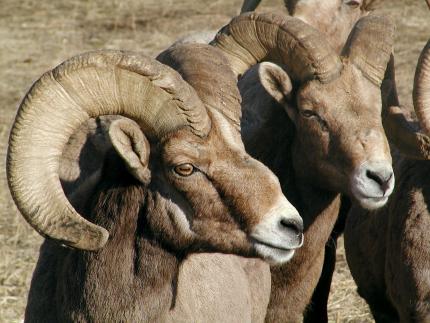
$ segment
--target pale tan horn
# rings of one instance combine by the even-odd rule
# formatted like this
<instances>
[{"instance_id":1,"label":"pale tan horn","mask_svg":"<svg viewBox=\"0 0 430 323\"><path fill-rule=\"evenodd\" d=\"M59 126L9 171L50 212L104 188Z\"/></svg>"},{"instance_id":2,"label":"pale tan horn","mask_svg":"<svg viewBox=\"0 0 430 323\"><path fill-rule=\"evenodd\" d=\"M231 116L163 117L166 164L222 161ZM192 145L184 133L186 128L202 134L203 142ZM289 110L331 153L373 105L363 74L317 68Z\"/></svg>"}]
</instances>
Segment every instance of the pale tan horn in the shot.
<instances>
[{"instance_id":1,"label":"pale tan horn","mask_svg":"<svg viewBox=\"0 0 430 323\"><path fill-rule=\"evenodd\" d=\"M424 134L412 128L404 115L402 110L397 107L391 107L391 110L397 111L397 115L389 113L384 124L391 124L393 129L392 133L397 134L398 140L394 141L401 153L412 159L421 159L430 160L430 101L430 40L428 42L422 51L417 64L414 81L413 96L414 108L420 124L421 128L424 132ZM430 1L426 0L427 5L430 7Z\"/></svg>"},{"instance_id":2,"label":"pale tan horn","mask_svg":"<svg viewBox=\"0 0 430 323\"><path fill-rule=\"evenodd\" d=\"M348 39L343 51L343 55L349 57L352 63L359 68L366 77L376 85L380 87L384 77L390 57L393 51L395 26L391 19L385 16L368 15L362 18L357 22Z\"/></svg>"},{"instance_id":3,"label":"pale tan horn","mask_svg":"<svg viewBox=\"0 0 430 323\"><path fill-rule=\"evenodd\" d=\"M223 115L240 131L241 108L240 105L241 97L237 85L237 81L231 69L222 52L215 47L205 44L183 44L183 45L171 47L166 50L157 56L157 60L173 68L180 73L183 78L195 89L208 111L217 110Z\"/></svg>"},{"instance_id":4,"label":"pale tan horn","mask_svg":"<svg viewBox=\"0 0 430 323\"><path fill-rule=\"evenodd\" d=\"M73 57L42 76L32 87L23 100L19 109L10 135L7 162L7 173L10 190L17 206L28 222L43 236L58 240L69 246L86 250L97 250L105 244L108 238L108 232L103 228L89 222L80 216L69 203L62 190L59 178L59 161L64 147L69 138L79 126L90 118L102 115L122 115L136 121L150 141L181 127L187 127L198 136L205 136L210 129L210 120L206 110L192 87L187 84L176 71L154 60L140 54L118 51L97 51Z\"/></svg>"},{"instance_id":5,"label":"pale tan horn","mask_svg":"<svg viewBox=\"0 0 430 323\"><path fill-rule=\"evenodd\" d=\"M287 72L292 79L303 81L311 79L317 79L324 83L329 82L338 77L343 66L339 57L330 46L329 42L325 41L323 34L299 19L288 16L284 16L273 14L265 14L247 13L232 19L230 23L221 29L211 44L221 49L230 61L230 65L237 76L241 75L254 65L265 60L273 61L281 64L285 64Z\"/></svg>"},{"instance_id":6,"label":"pale tan horn","mask_svg":"<svg viewBox=\"0 0 430 323\"><path fill-rule=\"evenodd\" d=\"M421 127L427 135L430 135L430 42L429 40L421 53L419 58L415 74L413 94L413 99L415 111L420 123Z\"/></svg>"},{"instance_id":7,"label":"pale tan horn","mask_svg":"<svg viewBox=\"0 0 430 323\"><path fill-rule=\"evenodd\" d=\"M406 108L400 106L397 94L394 69L394 60L391 59L382 85L383 101L383 125L389 141L395 145L401 153L411 159L430 160L430 137L421 132L410 124L410 120L406 115L408 111ZM425 129L425 124L422 115L419 111L419 102L414 103L417 116L421 120L422 128ZM419 84L420 62L417 67L414 90L419 90ZM414 99L416 94L414 91Z\"/></svg>"},{"instance_id":8,"label":"pale tan horn","mask_svg":"<svg viewBox=\"0 0 430 323\"><path fill-rule=\"evenodd\" d=\"M403 110L400 106L397 94L394 63L394 58L392 54L394 41L394 24L388 17L370 15L360 19L354 27L344 48L343 53L360 69L364 76L376 85L381 87L383 106L383 125L388 138L402 153L411 157L423 159L427 159L429 156L427 149L430 143L426 136L414 131L408 122Z\"/></svg>"}]
</instances>

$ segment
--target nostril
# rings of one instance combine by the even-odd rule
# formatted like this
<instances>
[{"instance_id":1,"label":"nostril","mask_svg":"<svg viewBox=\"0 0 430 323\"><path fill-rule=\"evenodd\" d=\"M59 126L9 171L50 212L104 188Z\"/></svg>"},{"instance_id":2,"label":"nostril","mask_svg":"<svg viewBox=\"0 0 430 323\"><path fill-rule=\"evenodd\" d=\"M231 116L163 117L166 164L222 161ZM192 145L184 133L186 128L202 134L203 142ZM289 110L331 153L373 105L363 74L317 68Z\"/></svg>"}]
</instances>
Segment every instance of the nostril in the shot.
<instances>
[{"instance_id":1,"label":"nostril","mask_svg":"<svg viewBox=\"0 0 430 323\"><path fill-rule=\"evenodd\" d=\"M393 172L386 172L382 173L376 172L369 170L366 171L366 176L370 179L374 181L380 186L384 193L387 191L390 186L390 182L393 176Z\"/></svg>"},{"instance_id":2,"label":"nostril","mask_svg":"<svg viewBox=\"0 0 430 323\"><path fill-rule=\"evenodd\" d=\"M377 173L370 170L367 170L366 172L366 176L372 180L376 182L380 185L384 184L383 183L383 180L381 178Z\"/></svg>"},{"instance_id":3,"label":"nostril","mask_svg":"<svg viewBox=\"0 0 430 323\"><path fill-rule=\"evenodd\" d=\"M282 218L280 222L281 227L288 230L288 231L292 231L296 236L298 236L302 235L303 231L303 223L300 221L293 219Z\"/></svg>"},{"instance_id":4,"label":"nostril","mask_svg":"<svg viewBox=\"0 0 430 323\"><path fill-rule=\"evenodd\" d=\"M384 193L385 195L385 193L390 187L390 183L393 176L393 173L391 173L387 180L381 185L381 189L382 189Z\"/></svg>"}]
</instances>

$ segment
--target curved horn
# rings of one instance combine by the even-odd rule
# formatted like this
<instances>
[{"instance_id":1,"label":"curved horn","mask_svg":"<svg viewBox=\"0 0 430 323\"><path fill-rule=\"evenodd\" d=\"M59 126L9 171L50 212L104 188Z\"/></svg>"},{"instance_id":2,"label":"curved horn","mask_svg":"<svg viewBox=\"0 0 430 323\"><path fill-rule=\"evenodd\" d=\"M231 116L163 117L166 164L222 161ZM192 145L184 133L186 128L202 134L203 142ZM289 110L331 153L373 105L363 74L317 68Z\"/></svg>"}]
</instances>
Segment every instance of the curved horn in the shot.
<instances>
[{"instance_id":1,"label":"curved horn","mask_svg":"<svg viewBox=\"0 0 430 323\"><path fill-rule=\"evenodd\" d=\"M247 13L232 19L230 23L221 29L211 44L221 49L227 57L233 70L238 77L252 66L264 60L269 60L286 65L288 74L293 79L303 81L316 78L322 82L326 83L338 77L342 68L342 63L328 43L324 41L325 37L318 31L297 18L272 14L265 14Z\"/></svg>"},{"instance_id":2,"label":"curved horn","mask_svg":"<svg viewBox=\"0 0 430 323\"><path fill-rule=\"evenodd\" d=\"M420 122L422 128L426 134L430 135L430 40L429 40L420 55L415 73L413 95L413 99L415 111Z\"/></svg>"},{"instance_id":3,"label":"curved horn","mask_svg":"<svg viewBox=\"0 0 430 323\"><path fill-rule=\"evenodd\" d=\"M391 19L385 16L368 15L362 18L357 22L348 39L343 51L343 55L347 56L355 66L357 66L368 79L378 86L382 84L390 57L393 51L395 27Z\"/></svg>"},{"instance_id":4,"label":"curved horn","mask_svg":"<svg viewBox=\"0 0 430 323\"><path fill-rule=\"evenodd\" d=\"M71 58L42 76L27 93L20 106L10 135L7 162L7 173L10 190L17 206L25 218L38 232L44 236L59 240L72 247L88 250L95 250L100 248L107 242L108 234L106 230L85 220L72 207L65 196L59 180L59 161L64 147L68 139L81 124L90 118L102 115L115 115L120 114L136 121L150 140L157 138L175 129L186 126L197 135L204 136L210 130L210 121L205 108L193 89L173 69L142 55L119 51L100 51L88 53Z\"/></svg>"},{"instance_id":5,"label":"curved horn","mask_svg":"<svg viewBox=\"0 0 430 323\"><path fill-rule=\"evenodd\" d=\"M398 99L395 78L393 55L388 65L384 81L383 81L381 88L383 95L383 125L389 141L397 147L400 153L411 159L426 160L430 160L430 137L419 131L416 127L411 124L407 109L401 106ZM420 64L418 64L416 74L414 90L418 90L418 74L420 70ZM421 113L417 111L419 105L416 101L414 104L417 116L422 120ZM425 129L425 127L422 122L422 128Z\"/></svg>"},{"instance_id":6,"label":"curved horn","mask_svg":"<svg viewBox=\"0 0 430 323\"><path fill-rule=\"evenodd\" d=\"M241 98L237 84L237 80L223 54L220 50L212 46L205 44L184 44L169 48L157 56L157 60L173 68L178 71L185 81L193 87L208 110L216 109L222 114L240 131L241 106L240 105Z\"/></svg>"}]
</instances>

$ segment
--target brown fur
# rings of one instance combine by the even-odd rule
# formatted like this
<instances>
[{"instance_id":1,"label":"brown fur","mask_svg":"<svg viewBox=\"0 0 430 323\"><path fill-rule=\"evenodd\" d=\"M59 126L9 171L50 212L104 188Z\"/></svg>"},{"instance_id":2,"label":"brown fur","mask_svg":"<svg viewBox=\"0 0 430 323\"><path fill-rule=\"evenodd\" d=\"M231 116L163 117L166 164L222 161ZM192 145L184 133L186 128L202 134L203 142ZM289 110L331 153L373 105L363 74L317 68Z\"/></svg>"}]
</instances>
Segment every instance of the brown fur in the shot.
<instances>
[{"instance_id":1,"label":"brown fur","mask_svg":"<svg viewBox=\"0 0 430 323\"><path fill-rule=\"evenodd\" d=\"M83 213L92 215L90 220L109 229L112 237L103 249L95 253L66 249L48 240L41 246L41 253L33 279L26 311L26 322L38 322L49 321L53 322L128 321L132 322L139 318L147 321L159 318L158 313L169 308L169 301L172 297L171 283L179 262L173 254L163 250L158 243L154 243L152 235L144 232L152 232L143 208L153 197L132 178L127 173L123 167L107 168L105 174L119 174L114 178L106 179L99 185L93 205L86 208ZM152 301L156 297L157 302Z\"/></svg>"},{"instance_id":2,"label":"brown fur","mask_svg":"<svg viewBox=\"0 0 430 323\"><path fill-rule=\"evenodd\" d=\"M87 202L96 201L81 211L93 222L102 226L109 230L111 238L103 249L95 253L66 249L48 240L41 246L41 253L33 279L26 314L26 322L57 321L66 322L113 321L142 322L177 320L182 317L173 314L181 313L187 302L205 302L180 296L182 306L175 308L175 297L179 266L189 253L195 251L214 250L254 255L245 234L239 229L240 223L229 215L228 206L221 202L217 192L210 193L206 190L209 197L201 198L205 191L200 191L188 197L191 201L198 200L199 204L192 226L195 238L177 229L168 199L173 197L163 197L164 192L149 186L147 190L131 177L117 157L109 157L115 160L108 163L94 196ZM268 292L252 296L257 299L246 306L236 299L236 305L250 315L252 311L266 313L264 304L268 302ZM243 279L248 276L239 265L244 262L238 258L234 271L240 271L232 277ZM201 314L192 306L193 311L181 319L185 321L198 319L195 315ZM226 314L215 306L211 302L213 313ZM267 266L262 266L257 271L267 276ZM250 298L250 293L245 290L235 294ZM263 290L269 286L271 282L266 280L262 285ZM190 282L181 282L183 286L190 287ZM250 286L249 281L243 288ZM263 305L259 311L260 301Z\"/></svg>"},{"instance_id":3,"label":"brown fur","mask_svg":"<svg viewBox=\"0 0 430 323\"><path fill-rule=\"evenodd\" d=\"M269 267L260 260L249 260L231 256L207 255L192 257L191 253L210 252L230 253L250 257L260 255L250 234L263 222L274 215L279 220L300 220L294 208L289 209L277 178L261 163L251 158L245 151L240 138L238 123L234 123L238 109L227 110L223 103L239 104L238 90L225 85L236 84L231 71L219 78L220 82L198 83L192 65L190 75L186 67L181 71L185 79L194 85L206 106L211 122L211 129L206 137L197 136L186 127L173 131L156 141L149 142L135 122L125 119L111 123L108 136L116 151L109 152L101 162L105 166L96 187L87 186L90 195L74 202L77 210L89 220L107 229L111 235L104 248L96 252L90 252L68 249L48 240L41 247L40 256L33 278L26 313L26 322L56 321L63 322L177 322L204 321L261 322L265 316L270 290ZM283 225L276 220L266 233L277 232L290 237ZM192 164L195 170L187 176L179 175L176 165ZM302 237L295 232L290 242L298 247ZM216 267L202 273L213 261L220 261ZM224 279L226 269L231 273L230 282ZM228 84L221 82L222 77L232 77ZM225 66L218 66L221 73L225 70ZM195 68L203 62L196 60ZM229 306L236 306L234 311L229 310ZM259 284L254 281L258 276Z\"/></svg>"},{"instance_id":4,"label":"brown fur","mask_svg":"<svg viewBox=\"0 0 430 323\"><path fill-rule=\"evenodd\" d=\"M298 16L303 19L318 30L323 31L338 53L340 53L354 24L362 17L367 15L373 8L376 1L372 0L357 0L358 6L351 6L351 2L340 0L324 1L325 9L319 7L322 2L309 3L301 2L301 0L284 0L286 6L290 14L294 16ZM343 233L343 227L347 217L349 201L344 195L343 211L338 218L337 230L332 233L326 245L324 265L320 281L315 290L311 303L306 314L306 322L328 322L327 305L329 295L331 282L335 267L337 238ZM384 106L398 105L397 96L395 92L394 61L393 58L390 63L383 87L383 92L387 94L383 96L383 105ZM385 129L390 119L386 118L383 120ZM388 133L390 140L393 140L391 133ZM389 102L384 102L387 97L389 98ZM315 16L315 12L320 13ZM394 89L394 93L389 92Z\"/></svg>"},{"instance_id":5,"label":"brown fur","mask_svg":"<svg viewBox=\"0 0 430 323\"><path fill-rule=\"evenodd\" d=\"M290 15L300 18L325 34L335 50L340 53L354 24L362 17L367 15L373 8L375 1L357 1L358 6L352 5L351 2L341 0L325 1L317 1L285 0L284 3ZM337 238L343 233L343 226L345 222L348 211L349 200L344 196L343 210L339 216L337 225L337 230L332 233L329 238L325 250L325 258L320 280L314 292L311 302L307 308L305 322L328 322L327 305L331 282L335 266ZM391 88L395 90L394 71L394 63L391 61L388 75L388 79L384 83L384 92L388 93ZM246 9L245 11L254 10L261 1L249 1L245 0L242 7ZM383 102L384 106L398 105L397 96L396 92L391 95L384 95L383 100L387 97L391 98L392 102ZM340 210L335 208L333 212L338 214ZM384 126L391 126L391 124L384 124Z\"/></svg>"},{"instance_id":6,"label":"brown fur","mask_svg":"<svg viewBox=\"0 0 430 323\"><path fill-rule=\"evenodd\" d=\"M272 269L272 293L266 321L270 322L293 321L301 321L320 277L324 261L325 245L329 238L338 216L340 208L340 193L352 196L349 186L349 177L354 169L369 158L384 158L391 161L388 145L382 126L381 113L382 106L380 89L373 85L351 66L347 64L339 78L328 84L311 81L299 86L290 93L283 88L283 82L278 83L278 91L284 93L283 98L277 102L270 97L261 84L257 68L251 71L240 80L239 85L243 98L243 138L248 151L269 166L279 178L287 197L298 209L304 219L305 229L305 243L290 263ZM307 117L302 114L304 109L314 111L319 117ZM374 136L366 137L373 130Z\"/></svg>"},{"instance_id":7,"label":"brown fur","mask_svg":"<svg viewBox=\"0 0 430 323\"><path fill-rule=\"evenodd\" d=\"M428 161L418 161L410 159L400 159L396 165L397 185L392 197L384 209L374 212L367 212L355 206L350 212L345 230L345 245L347 260L352 274L358 286L358 292L368 303L376 322L428 322L430 318L429 292L430 288L429 272L430 264L430 240L427 235L430 224L429 202L430 190L428 180L430 169Z\"/></svg>"}]
</instances>

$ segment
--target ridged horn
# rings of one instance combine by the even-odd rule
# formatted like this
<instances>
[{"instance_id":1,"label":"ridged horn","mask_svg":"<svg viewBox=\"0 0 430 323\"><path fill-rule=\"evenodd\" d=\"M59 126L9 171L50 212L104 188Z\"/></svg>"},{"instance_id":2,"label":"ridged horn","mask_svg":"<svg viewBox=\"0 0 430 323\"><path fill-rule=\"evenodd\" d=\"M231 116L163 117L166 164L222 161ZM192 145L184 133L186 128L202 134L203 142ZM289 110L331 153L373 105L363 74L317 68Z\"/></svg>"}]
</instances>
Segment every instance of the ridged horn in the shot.
<instances>
[{"instance_id":1,"label":"ridged horn","mask_svg":"<svg viewBox=\"0 0 430 323\"><path fill-rule=\"evenodd\" d=\"M157 56L157 60L173 68L178 71L185 81L193 87L208 110L216 109L223 115L240 131L241 105L240 107L241 98L235 77L231 69L222 52L218 49L212 46L205 44L184 44L169 48ZM192 60L188 59L193 56Z\"/></svg>"},{"instance_id":2,"label":"ridged horn","mask_svg":"<svg viewBox=\"0 0 430 323\"><path fill-rule=\"evenodd\" d=\"M343 66L339 58L321 33L297 18L272 14L247 13L237 17L233 18L231 22L220 30L211 44L221 49L230 61L230 65L237 76L241 75L254 65L266 59L281 64L285 64L289 75L292 79L302 81L313 79L317 79L324 83L329 82L338 77Z\"/></svg>"},{"instance_id":3,"label":"ridged horn","mask_svg":"<svg viewBox=\"0 0 430 323\"><path fill-rule=\"evenodd\" d=\"M210 130L210 120L204 107L194 90L172 69L143 55L119 51L100 51L88 53L71 58L47 73L35 82L21 103L10 135L7 159L7 173L10 190L17 206L27 221L43 236L58 240L71 247L87 250L96 250L104 246L108 238L108 232L103 228L91 223L80 216L69 203L62 190L59 178L59 162L63 149L69 138L81 124L91 118L103 115L122 115L136 121L150 140L155 139L176 129L186 126L197 135L204 136Z\"/></svg>"},{"instance_id":4,"label":"ridged horn","mask_svg":"<svg viewBox=\"0 0 430 323\"><path fill-rule=\"evenodd\" d=\"M411 124L405 114L405 108L397 106L392 106L387 109L387 112L383 119L384 128L390 141L399 149L400 153L412 159L425 160L430 160L430 138L426 135L416 130Z\"/></svg>"},{"instance_id":5,"label":"ridged horn","mask_svg":"<svg viewBox=\"0 0 430 323\"><path fill-rule=\"evenodd\" d=\"M381 87L383 95L383 125L389 141L395 145L401 153L411 159L427 160L430 159L430 137L421 132L416 127L412 125L408 116L408 110L400 105L398 98L395 77L394 59L392 57L389 63L384 80Z\"/></svg>"},{"instance_id":6,"label":"ridged horn","mask_svg":"<svg viewBox=\"0 0 430 323\"><path fill-rule=\"evenodd\" d=\"M414 109L419 120L421 127L427 135L430 135L430 40L429 40L420 55L415 73L413 95Z\"/></svg>"},{"instance_id":7,"label":"ridged horn","mask_svg":"<svg viewBox=\"0 0 430 323\"><path fill-rule=\"evenodd\" d=\"M347 56L353 64L359 68L366 78L379 87L383 81L388 62L393 51L395 26L391 19L385 16L368 15L359 20L354 27L347 41L343 51L343 56Z\"/></svg>"}]
</instances>

